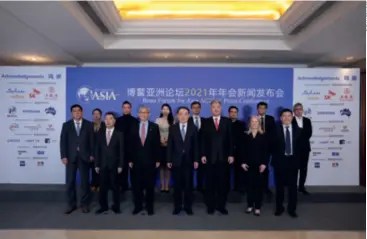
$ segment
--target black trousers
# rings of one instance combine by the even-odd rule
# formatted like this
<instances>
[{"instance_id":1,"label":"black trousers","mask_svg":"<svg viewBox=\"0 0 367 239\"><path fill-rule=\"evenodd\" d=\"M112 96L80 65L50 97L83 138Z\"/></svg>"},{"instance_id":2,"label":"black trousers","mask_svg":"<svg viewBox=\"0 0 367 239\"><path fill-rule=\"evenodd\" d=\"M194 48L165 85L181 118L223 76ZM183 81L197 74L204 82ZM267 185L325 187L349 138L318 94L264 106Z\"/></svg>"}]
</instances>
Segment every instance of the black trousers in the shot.
<instances>
[{"instance_id":1,"label":"black trousers","mask_svg":"<svg viewBox=\"0 0 367 239\"><path fill-rule=\"evenodd\" d=\"M99 199L99 203L101 208L104 209L108 209L108 193L109 189L111 189L113 194L113 208L118 209L120 208L120 197L118 179L118 172L117 168L113 169L101 169L100 172L100 182Z\"/></svg>"},{"instance_id":2,"label":"black trousers","mask_svg":"<svg viewBox=\"0 0 367 239\"><path fill-rule=\"evenodd\" d=\"M99 187L100 185L100 181L99 176L100 178L99 174L97 174L95 170L95 165L93 161L91 164L90 162L91 172L91 186L94 187Z\"/></svg>"},{"instance_id":3,"label":"black trousers","mask_svg":"<svg viewBox=\"0 0 367 239\"><path fill-rule=\"evenodd\" d=\"M270 164L265 166L267 167L266 168L263 173L263 190L264 192L268 192L270 190L269 187L269 175L270 173L269 168ZM270 155L267 156L269 160L270 156Z\"/></svg>"},{"instance_id":4,"label":"black trousers","mask_svg":"<svg viewBox=\"0 0 367 239\"><path fill-rule=\"evenodd\" d=\"M174 186L174 207L177 208L182 208L182 197L184 198L183 202L185 210L186 209L191 209L192 207L192 196L193 174L193 170L192 165L182 165L178 167L173 167L172 172L173 172Z\"/></svg>"},{"instance_id":5,"label":"black trousers","mask_svg":"<svg viewBox=\"0 0 367 239\"><path fill-rule=\"evenodd\" d=\"M217 162L213 164L206 164L207 169L206 176L205 195L205 199L208 209L213 209L216 207L220 209L226 208L227 197L229 189L230 171L230 167L227 161Z\"/></svg>"},{"instance_id":6,"label":"black trousers","mask_svg":"<svg viewBox=\"0 0 367 239\"><path fill-rule=\"evenodd\" d=\"M259 167L261 165L250 165L247 172L245 172L246 182L247 182L246 186L247 198L247 206L249 207L253 207L256 209L260 209L262 205L264 178L264 172L260 174Z\"/></svg>"},{"instance_id":7,"label":"black trousers","mask_svg":"<svg viewBox=\"0 0 367 239\"><path fill-rule=\"evenodd\" d=\"M77 203L76 188L76 179L77 169L79 169L79 172L81 184L81 195L80 204L83 206L89 206L91 200L90 185L89 179L90 167L90 163L83 160L78 155L73 163L70 159L66 166L66 185L67 189L66 190L68 205L70 207L75 207Z\"/></svg>"},{"instance_id":8,"label":"black trousers","mask_svg":"<svg viewBox=\"0 0 367 239\"><path fill-rule=\"evenodd\" d=\"M308 165L309 157L309 153L308 151L300 154L300 165L299 174L300 172L299 179L299 187L300 189L304 189L305 188L305 184L307 176Z\"/></svg>"},{"instance_id":9,"label":"black trousers","mask_svg":"<svg viewBox=\"0 0 367 239\"><path fill-rule=\"evenodd\" d=\"M246 181L247 177L245 177L245 173L242 167L241 166L242 162L239 155L237 153L237 155L235 158L234 165L233 163L234 181L234 189L237 190L241 190L245 189Z\"/></svg>"},{"instance_id":10,"label":"black trousers","mask_svg":"<svg viewBox=\"0 0 367 239\"><path fill-rule=\"evenodd\" d=\"M289 212L293 212L296 210L297 202L297 185L298 171L298 167L292 166L295 164L290 161L295 160L292 156L289 157L284 157L284 162L282 166L278 166L274 168L275 181L276 191L276 210L283 210L284 195L285 187L288 187L288 204L287 209Z\"/></svg>"},{"instance_id":11,"label":"black trousers","mask_svg":"<svg viewBox=\"0 0 367 239\"><path fill-rule=\"evenodd\" d=\"M129 160L127 159L123 161L125 162L122 173L118 175L119 186L122 191L125 191L129 189L129 172L131 173L129 165L128 166Z\"/></svg>"},{"instance_id":12,"label":"black trousers","mask_svg":"<svg viewBox=\"0 0 367 239\"><path fill-rule=\"evenodd\" d=\"M138 166L134 165L132 172L132 186L133 192L134 204L136 208L143 208L143 203L145 200L145 207L148 209L153 209L154 197L154 189L156 178L156 170L154 166Z\"/></svg>"}]
</instances>

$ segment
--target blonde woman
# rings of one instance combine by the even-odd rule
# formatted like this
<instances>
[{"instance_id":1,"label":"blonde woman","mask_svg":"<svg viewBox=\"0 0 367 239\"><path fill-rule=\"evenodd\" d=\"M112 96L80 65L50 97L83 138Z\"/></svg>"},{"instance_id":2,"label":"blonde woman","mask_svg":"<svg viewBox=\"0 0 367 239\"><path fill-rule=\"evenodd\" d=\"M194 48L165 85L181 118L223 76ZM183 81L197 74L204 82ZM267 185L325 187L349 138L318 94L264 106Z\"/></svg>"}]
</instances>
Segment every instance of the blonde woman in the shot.
<instances>
[{"instance_id":1,"label":"blonde woman","mask_svg":"<svg viewBox=\"0 0 367 239\"><path fill-rule=\"evenodd\" d=\"M246 213L252 213L256 216L260 216L260 211L262 203L262 197L264 174L263 174L268 164L267 151L267 140L265 135L261 128L261 126L258 117L254 116L250 118L249 125L249 129L244 135L242 164L241 167L246 171L247 197L247 206Z\"/></svg>"}]
</instances>

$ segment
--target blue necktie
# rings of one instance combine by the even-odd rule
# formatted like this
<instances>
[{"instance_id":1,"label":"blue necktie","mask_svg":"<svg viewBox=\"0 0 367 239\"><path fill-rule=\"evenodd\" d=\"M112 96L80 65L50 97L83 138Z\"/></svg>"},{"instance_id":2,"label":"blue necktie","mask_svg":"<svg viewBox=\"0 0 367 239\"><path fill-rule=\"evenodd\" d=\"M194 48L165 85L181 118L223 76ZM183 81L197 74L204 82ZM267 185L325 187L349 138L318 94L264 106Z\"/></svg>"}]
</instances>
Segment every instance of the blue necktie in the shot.
<instances>
[{"instance_id":1,"label":"blue necktie","mask_svg":"<svg viewBox=\"0 0 367 239\"><path fill-rule=\"evenodd\" d=\"M199 126L198 117L195 117L195 125L198 130L199 128Z\"/></svg>"},{"instance_id":2,"label":"blue necktie","mask_svg":"<svg viewBox=\"0 0 367 239\"><path fill-rule=\"evenodd\" d=\"M76 124L77 126L76 128L77 134L78 137L80 134L80 122L77 122Z\"/></svg>"},{"instance_id":3,"label":"blue necktie","mask_svg":"<svg viewBox=\"0 0 367 239\"><path fill-rule=\"evenodd\" d=\"M182 139L185 140L185 125L182 125L181 132Z\"/></svg>"},{"instance_id":4,"label":"blue necktie","mask_svg":"<svg viewBox=\"0 0 367 239\"><path fill-rule=\"evenodd\" d=\"M289 126L286 126L286 131L285 146L285 151L286 155L291 155L291 138L289 128Z\"/></svg>"}]
</instances>

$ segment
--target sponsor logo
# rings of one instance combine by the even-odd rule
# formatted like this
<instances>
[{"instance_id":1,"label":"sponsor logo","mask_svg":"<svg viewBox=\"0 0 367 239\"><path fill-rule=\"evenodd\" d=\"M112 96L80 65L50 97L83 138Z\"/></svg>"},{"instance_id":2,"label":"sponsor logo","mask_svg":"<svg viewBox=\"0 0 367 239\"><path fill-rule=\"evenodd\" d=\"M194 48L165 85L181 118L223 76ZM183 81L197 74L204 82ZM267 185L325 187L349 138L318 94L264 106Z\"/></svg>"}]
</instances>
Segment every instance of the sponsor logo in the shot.
<instances>
[{"instance_id":1,"label":"sponsor logo","mask_svg":"<svg viewBox=\"0 0 367 239\"><path fill-rule=\"evenodd\" d=\"M343 139L341 139L340 141L339 139L339 144L342 145L347 144L351 144L351 141L347 141Z\"/></svg>"},{"instance_id":2,"label":"sponsor logo","mask_svg":"<svg viewBox=\"0 0 367 239\"><path fill-rule=\"evenodd\" d=\"M25 96L24 97L25 91L18 88L8 88L6 92L6 94L10 95L11 98L18 99L23 99Z\"/></svg>"},{"instance_id":3,"label":"sponsor logo","mask_svg":"<svg viewBox=\"0 0 367 239\"><path fill-rule=\"evenodd\" d=\"M19 161L19 166L21 167L25 167L26 165L25 161Z\"/></svg>"},{"instance_id":4,"label":"sponsor logo","mask_svg":"<svg viewBox=\"0 0 367 239\"><path fill-rule=\"evenodd\" d=\"M352 113L351 113L350 109L346 108L345 108L341 110L340 111L341 116L345 116L344 115L348 117L349 118L350 117Z\"/></svg>"},{"instance_id":5,"label":"sponsor logo","mask_svg":"<svg viewBox=\"0 0 367 239\"><path fill-rule=\"evenodd\" d=\"M339 163L337 162L332 162L332 167L335 167L333 168L338 167L339 167Z\"/></svg>"},{"instance_id":6,"label":"sponsor logo","mask_svg":"<svg viewBox=\"0 0 367 239\"><path fill-rule=\"evenodd\" d=\"M45 149L48 147L46 146L33 146L33 148L38 149Z\"/></svg>"},{"instance_id":7,"label":"sponsor logo","mask_svg":"<svg viewBox=\"0 0 367 239\"><path fill-rule=\"evenodd\" d=\"M333 152L330 154L334 157L336 157L340 156L340 153L339 152Z\"/></svg>"},{"instance_id":8,"label":"sponsor logo","mask_svg":"<svg viewBox=\"0 0 367 239\"><path fill-rule=\"evenodd\" d=\"M62 78L62 74L60 73L56 73L58 74L48 74L48 79L51 80L58 80Z\"/></svg>"},{"instance_id":9,"label":"sponsor logo","mask_svg":"<svg viewBox=\"0 0 367 239\"><path fill-rule=\"evenodd\" d=\"M320 95L321 93L317 91L309 90L303 90L305 91L301 94L304 95L308 95L306 96L315 95Z\"/></svg>"},{"instance_id":10,"label":"sponsor logo","mask_svg":"<svg viewBox=\"0 0 367 239\"><path fill-rule=\"evenodd\" d=\"M328 147L328 150L342 150L342 147Z\"/></svg>"},{"instance_id":11,"label":"sponsor logo","mask_svg":"<svg viewBox=\"0 0 367 239\"><path fill-rule=\"evenodd\" d=\"M54 131L55 129L52 124L48 124L46 130L49 131Z\"/></svg>"},{"instance_id":12,"label":"sponsor logo","mask_svg":"<svg viewBox=\"0 0 367 239\"><path fill-rule=\"evenodd\" d=\"M349 132L349 130L347 125L343 125L341 129L341 132L345 133Z\"/></svg>"},{"instance_id":13,"label":"sponsor logo","mask_svg":"<svg viewBox=\"0 0 367 239\"><path fill-rule=\"evenodd\" d=\"M41 128L41 124L37 124L39 125L30 125L24 126L24 128L29 129L31 131L37 131Z\"/></svg>"},{"instance_id":14,"label":"sponsor logo","mask_svg":"<svg viewBox=\"0 0 367 239\"><path fill-rule=\"evenodd\" d=\"M328 90L328 94L324 96L325 101L326 100L331 100L334 96L335 98L336 93L334 91Z\"/></svg>"},{"instance_id":15,"label":"sponsor logo","mask_svg":"<svg viewBox=\"0 0 367 239\"><path fill-rule=\"evenodd\" d=\"M337 128L334 126L330 127L320 127L319 130L326 132L335 132L333 131Z\"/></svg>"},{"instance_id":16,"label":"sponsor logo","mask_svg":"<svg viewBox=\"0 0 367 239\"><path fill-rule=\"evenodd\" d=\"M37 151L37 155L44 155L45 153L45 151Z\"/></svg>"},{"instance_id":17,"label":"sponsor logo","mask_svg":"<svg viewBox=\"0 0 367 239\"><path fill-rule=\"evenodd\" d=\"M322 140L324 141L319 141L319 144L328 144L329 142L329 140Z\"/></svg>"},{"instance_id":18,"label":"sponsor logo","mask_svg":"<svg viewBox=\"0 0 367 239\"><path fill-rule=\"evenodd\" d=\"M349 80L353 81L357 81L358 78L357 75L351 75L353 76L345 75L344 78L345 81L351 81Z\"/></svg>"},{"instance_id":19,"label":"sponsor logo","mask_svg":"<svg viewBox=\"0 0 367 239\"><path fill-rule=\"evenodd\" d=\"M317 115L335 115L335 112L333 111L319 111L318 110Z\"/></svg>"},{"instance_id":20,"label":"sponsor logo","mask_svg":"<svg viewBox=\"0 0 367 239\"><path fill-rule=\"evenodd\" d=\"M88 103L94 101L108 101L112 100L115 101L119 95L118 93L117 95L113 89L94 89L89 86L81 86L77 91L77 98L80 102L84 103Z\"/></svg>"},{"instance_id":21,"label":"sponsor logo","mask_svg":"<svg viewBox=\"0 0 367 239\"><path fill-rule=\"evenodd\" d=\"M45 138L44 142L47 144L51 143L51 139L49 138Z\"/></svg>"},{"instance_id":22,"label":"sponsor logo","mask_svg":"<svg viewBox=\"0 0 367 239\"><path fill-rule=\"evenodd\" d=\"M24 113L40 113L40 110L31 110L27 109L22 111Z\"/></svg>"},{"instance_id":23,"label":"sponsor logo","mask_svg":"<svg viewBox=\"0 0 367 239\"><path fill-rule=\"evenodd\" d=\"M350 88L345 88L342 95L340 96L340 100L343 101L353 101L353 96L352 96Z\"/></svg>"},{"instance_id":24,"label":"sponsor logo","mask_svg":"<svg viewBox=\"0 0 367 239\"><path fill-rule=\"evenodd\" d=\"M15 123L14 123L9 126L9 130L13 132L18 129L19 129L19 125Z\"/></svg>"},{"instance_id":25,"label":"sponsor logo","mask_svg":"<svg viewBox=\"0 0 367 239\"><path fill-rule=\"evenodd\" d=\"M9 139L8 138L7 143L19 143L20 141L20 139Z\"/></svg>"},{"instance_id":26,"label":"sponsor logo","mask_svg":"<svg viewBox=\"0 0 367 239\"><path fill-rule=\"evenodd\" d=\"M44 166L44 162L42 161L38 161L37 164L37 166Z\"/></svg>"},{"instance_id":27,"label":"sponsor logo","mask_svg":"<svg viewBox=\"0 0 367 239\"><path fill-rule=\"evenodd\" d=\"M39 95L42 93L37 89L33 88L33 89L28 95L30 99L34 99Z\"/></svg>"},{"instance_id":28,"label":"sponsor logo","mask_svg":"<svg viewBox=\"0 0 367 239\"><path fill-rule=\"evenodd\" d=\"M48 158L46 157L33 157L33 159L40 160L46 160Z\"/></svg>"},{"instance_id":29,"label":"sponsor logo","mask_svg":"<svg viewBox=\"0 0 367 239\"><path fill-rule=\"evenodd\" d=\"M56 109L55 108L50 106L51 107L46 108L45 111L46 114L50 114L54 116L56 115Z\"/></svg>"},{"instance_id":30,"label":"sponsor logo","mask_svg":"<svg viewBox=\"0 0 367 239\"><path fill-rule=\"evenodd\" d=\"M38 139L28 139L24 141L27 143L38 143L41 141Z\"/></svg>"},{"instance_id":31,"label":"sponsor logo","mask_svg":"<svg viewBox=\"0 0 367 239\"><path fill-rule=\"evenodd\" d=\"M20 156L27 153L27 151L25 150L18 150L18 155Z\"/></svg>"},{"instance_id":32,"label":"sponsor logo","mask_svg":"<svg viewBox=\"0 0 367 239\"><path fill-rule=\"evenodd\" d=\"M18 117L17 116L17 108L15 106L11 106L8 108L8 112L7 117L12 118Z\"/></svg>"},{"instance_id":33,"label":"sponsor logo","mask_svg":"<svg viewBox=\"0 0 367 239\"><path fill-rule=\"evenodd\" d=\"M304 114L305 116L309 116L313 113L312 112L311 108L308 108L304 110Z\"/></svg>"},{"instance_id":34,"label":"sponsor logo","mask_svg":"<svg viewBox=\"0 0 367 239\"><path fill-rule=\"evenodd\" d=\"M314 165L315 168L320 168L320 162L315 162Z\"/></svg>"},{"instance_id":35,"label":"sponsor logo","mask_svg":"<svg viewBox=\"0 0 367 239\"><path fill-rule=\"evenodd\" d=\"M318 156L321 155L321 152L312 152L313 157L314 156Z\"/></svg>"},{"instance_id":36,"label":"sponsor logo","mask_svg":"<svg viewBox=\"0 0 367 239\"><path fill-rule=\"evenodd\" d=\"M58 96L57 92L56 94L55 91L55 87L51 86L48 89L48 91L45 95L45 99L48 100L57 100Z\"/></svg>"}]
</instances>

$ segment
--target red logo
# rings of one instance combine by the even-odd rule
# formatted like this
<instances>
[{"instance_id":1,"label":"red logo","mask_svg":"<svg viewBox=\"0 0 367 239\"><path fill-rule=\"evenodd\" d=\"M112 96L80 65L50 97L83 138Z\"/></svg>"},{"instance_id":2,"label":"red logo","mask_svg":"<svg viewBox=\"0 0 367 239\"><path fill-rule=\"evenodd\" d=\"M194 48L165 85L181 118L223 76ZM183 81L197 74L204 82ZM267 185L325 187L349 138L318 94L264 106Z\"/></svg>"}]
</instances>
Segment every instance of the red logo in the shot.
<instances>
[{"instance_id":1,"label":"red logo","mask_svg":"<svg viewBox=\"0 0 367 239\"><path fill-rule=\"evenodd\" d=\"M29 94L29 98L36 98L36 95L39 95L41 92L37 89L32 89L34 90L30 93Z\"/></svg>"},{"instance_id":2,"label":"red logo","mask_svg":"<svg viewBox=\"0 0 367 239\"><path fill-rule=\"evenodd\" d=\"M56 94L55 92L55 88L51 86L51 87L48 88L48 93L46 93L45 98L49 100L56 100L58 96L57 92Z\"/></svg>"},{"instance_id":3,"label":"red logo","mask_svg":"<svg viewBox=\"0 0 367 239\"><path fill-rule=\"evenodd\" d=\"M343 101L353 101L353 96L352 96L350 88L345 88L342 95L341 94L340 100Z\"/></svg>"},{"instance_id":4,"label":"red logo","mask_svg":"<svg viewBox=\"0 0 367 239\"><path fill-rule=\"evenodd\" d=\"M326 100L328 100L332 99L332 96L333 98L336 94L336 93L330 90L328 90L328 94L324 96L325 101Z\"/></svg>"}]
</instances>

